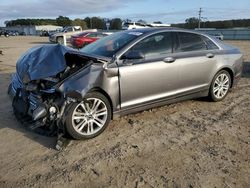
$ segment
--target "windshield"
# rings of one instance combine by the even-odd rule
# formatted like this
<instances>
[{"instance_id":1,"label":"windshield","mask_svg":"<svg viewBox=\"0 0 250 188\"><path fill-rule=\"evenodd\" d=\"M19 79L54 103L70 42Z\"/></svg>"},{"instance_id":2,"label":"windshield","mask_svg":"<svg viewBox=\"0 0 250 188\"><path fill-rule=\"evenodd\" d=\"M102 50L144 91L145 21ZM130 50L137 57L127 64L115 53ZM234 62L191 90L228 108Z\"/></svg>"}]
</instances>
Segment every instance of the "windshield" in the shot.
<instances>
[{"instance_id":1,"label":"windshield","mask_svg":"<svg viewBox=\"0 0 250 188\"><path fill-rule=\"evenodd\" d=\"M103 38L95 42L88 45L80 50L80 51L85 53L103 56L107 57L111 57L117 52L121 49L127 44L138 37L139 36L143 34L144 33L134 32L119 32Z\"/></svg>"}]
</instances>

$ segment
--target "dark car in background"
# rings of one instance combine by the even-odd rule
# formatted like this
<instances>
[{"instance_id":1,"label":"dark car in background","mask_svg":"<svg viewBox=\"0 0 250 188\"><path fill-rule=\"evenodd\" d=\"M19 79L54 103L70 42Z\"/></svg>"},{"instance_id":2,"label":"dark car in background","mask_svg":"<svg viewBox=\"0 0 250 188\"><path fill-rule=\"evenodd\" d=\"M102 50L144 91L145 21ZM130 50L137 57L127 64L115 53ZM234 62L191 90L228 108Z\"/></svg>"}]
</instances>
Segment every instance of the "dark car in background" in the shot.
<instances>
[{"instance_id":1,"label":"dark car in background","mask_svg":"<svg viewBox=\"0 0 250 188\"><path fill-rule=\"evenodd\" d=\"M12 36L16 36L21 35L20 32L19 32L15 30L11 31L13 30L0 30L0 36L2 36L2 35L6 37Z\"/></svg>"},{"instance_id":2,"label":"dark car in background","mask_svg":"<svg viewBox=\"0 0 250 188\"><path fill-rule=\"evenodd\" d=\"M242 53L236 48L228 45L208 35L186 30L166 28L150 28L119 32L103 38L77 51L61 45L50 45L32 48L17 61L17 71L13 76L12 81L9 87L9 93L13 97L13 106L14 112L20 121L31 124L36 128L51 130L54 126L59 127L74 138L79 139L93 138L103 132L112 118L183 100L208 96L213 101L221 101L226 97L229 91L239 80L242 70Z\"/></svg>"},{"instance_id":3,"label":"dark car in background","mask_svg":"<svg viewBox=\"0 0 250 188\"><path fill-rule=\"evenodd\" d=\"M0 36L10 37L8 36L10 36L10 32L9 32L5 30L1 30L0 32Z\"/></svg>"},{"instance_id":4,"label":"dark car in background","mask_svg":"<svg viewBox=\"0 0 250 188\"><path fill-rule=\"evenodd\" d=\"M97 40L106 36L107 36L109 35L101 32L84 32L76 35L73 35L70 40L70 42L73 48L82 48L87 45L91 43L96 41Z\"/></svg>"},{"instance_id":5,"label":"dark car in background","mask_svg":"<svg viewBox=\"0 0 250 188\"><path fill-rule=\"evenodd\" d=\"M40 37L46 37L50 36L50 32L46 30L42 30L40 34Z\"/></svg>"}]
</instances>

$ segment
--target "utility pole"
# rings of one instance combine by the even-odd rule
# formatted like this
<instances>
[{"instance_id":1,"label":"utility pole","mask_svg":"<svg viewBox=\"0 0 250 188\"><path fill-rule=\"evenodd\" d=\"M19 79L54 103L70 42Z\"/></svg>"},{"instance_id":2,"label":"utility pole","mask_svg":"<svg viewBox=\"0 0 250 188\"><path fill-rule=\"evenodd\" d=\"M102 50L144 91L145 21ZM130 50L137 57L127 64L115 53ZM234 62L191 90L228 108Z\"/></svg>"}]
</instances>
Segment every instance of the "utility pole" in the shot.
<instances>
[{"instance_id":1,"label":"utility pole","mask_svg":"<svg viewBox=\"0 0 250 188\"><path fill-rule=\"evenodd\" d=\"M202 8L200 8L199 11L199 21L198 26L199 30L201 26L201 15L203 11L202 12Z\"/></svg>"}]
</instances>

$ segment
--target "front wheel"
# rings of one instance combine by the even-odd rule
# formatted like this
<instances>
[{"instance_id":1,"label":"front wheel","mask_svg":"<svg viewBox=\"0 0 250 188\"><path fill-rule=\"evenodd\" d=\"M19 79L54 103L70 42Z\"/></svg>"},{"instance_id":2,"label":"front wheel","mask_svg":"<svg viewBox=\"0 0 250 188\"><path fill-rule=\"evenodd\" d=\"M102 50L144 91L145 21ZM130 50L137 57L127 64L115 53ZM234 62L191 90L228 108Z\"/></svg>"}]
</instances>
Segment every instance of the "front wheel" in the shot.
<instances>
[{"instance_id":1,"label":"front wheel","mask_svg":"<svg viewBox=\"0 0 250 188\"><path fill-rule=\"evenodd\" d=\"M112 113L111 109L110 104L106 97L100 93L96 92L92 92L87 94L83 101L79 103L75 103L69 108L69 112L67 116L66 117L66 121L65 123L66 129L70 136L71 136L75 139L88 139L93 138L97 136L103 132L108 125L111 119L111 113Z\"/></svg>"},{"instance_id":2,"label":"front wheel","mask_svg":"<svg viewBox=\"0 0 250 188\"><path fill-rule=\"evenodd\" d=\"M213 101L218 102L216 101L220 101L224 99L228 93L231 86L231 77L229 73L225 70L221 70L223 71L218 72L215 76L211 84L210 88L209 95L212 100Z\"/></svg>"}]
</instances>

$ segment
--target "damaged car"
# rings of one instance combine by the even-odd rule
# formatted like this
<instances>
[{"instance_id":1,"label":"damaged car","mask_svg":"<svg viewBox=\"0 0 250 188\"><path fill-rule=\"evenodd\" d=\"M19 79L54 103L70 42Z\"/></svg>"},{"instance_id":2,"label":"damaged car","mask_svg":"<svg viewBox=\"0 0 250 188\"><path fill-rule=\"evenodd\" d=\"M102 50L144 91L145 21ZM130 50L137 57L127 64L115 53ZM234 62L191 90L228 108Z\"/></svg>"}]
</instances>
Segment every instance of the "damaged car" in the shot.
<instances>
[{"instance_id":1,"label":"damaged car","mask_svg":"<svg viewBox=\"0 0 250 188\"><path fill-rule=\"evenodd\" d=\"M213 37L192 31L170 28L147 28L119 32L101 39L87 46L79 51L71 49L61 45L48 45L32 48L19 59L16 66L16 72L13 76L8 92L13 99L13 106L14 112L19 121L30 126L33 130L42 131L52 134L59 130L76 139L83 139L92 138L102 133L113 118L183 100L209 96L212 101L221 101L226 97L229 91L239 80L242 70L242 55L238 48L227 45Z\"/></svg>"}]
</instances>

